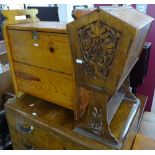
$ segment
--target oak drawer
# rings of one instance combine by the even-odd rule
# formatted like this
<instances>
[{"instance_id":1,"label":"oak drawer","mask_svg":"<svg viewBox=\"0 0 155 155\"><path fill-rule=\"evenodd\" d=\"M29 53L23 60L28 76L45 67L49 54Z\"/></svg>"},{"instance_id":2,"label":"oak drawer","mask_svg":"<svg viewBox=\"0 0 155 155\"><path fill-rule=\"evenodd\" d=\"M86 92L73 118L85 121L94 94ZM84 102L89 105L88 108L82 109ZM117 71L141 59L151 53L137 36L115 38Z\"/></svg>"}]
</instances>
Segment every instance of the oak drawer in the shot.
<instances>
[{"instance_id":1,"label":"oak drawer","mask_svg":"<svg viewBox=\"0 0 155 155\"><path fill-rule=\"evenodd\" d=\"M21 91L32 95L46 100L57 104L67 108L73 110L74 104L73 106L73 102L72 93L73 93L72 89L73 85L72 80L72 76L70 75L57 72L54 72L49 70L36 67L29 65L22 64L20 63L14 62L15 73L17 84L19 91Z\"/></svg>"},{"instance_id":2,"label":"oak drawer","mask_svg":"<svg viewBox=\"0 0 155 155\"><path fill-rule=\"evenodd\" d=\"M71 74L72 72L71 57L71 53L68 39L67 34L55 33L37 32L29 31L9 30L8 31L11 48L12 55L12 59L17 61L26 63L32 65L48 69L51 69L56 70L62 72ZM36 34L36 40L35 37L34 37Z\"/></svg>"},{"instance_id":3,"label":"oak drawer","mask_svg":"<svg viewBox=\"0 0 155 155\"><path fill-rule=\"evenodd\" d=\"M9 112L7 112L7 119L9 126L11 137L13 141L14 150L15 149L45 149L43 150L50 149L58 150L71 149L87 149L85 147L75 143L62 136L59 135L53 131L46 128L39 124L39 122L32 121L29 117L25 116L25 117L18 115L20 114Z\"/></svg>"}]
</instances>

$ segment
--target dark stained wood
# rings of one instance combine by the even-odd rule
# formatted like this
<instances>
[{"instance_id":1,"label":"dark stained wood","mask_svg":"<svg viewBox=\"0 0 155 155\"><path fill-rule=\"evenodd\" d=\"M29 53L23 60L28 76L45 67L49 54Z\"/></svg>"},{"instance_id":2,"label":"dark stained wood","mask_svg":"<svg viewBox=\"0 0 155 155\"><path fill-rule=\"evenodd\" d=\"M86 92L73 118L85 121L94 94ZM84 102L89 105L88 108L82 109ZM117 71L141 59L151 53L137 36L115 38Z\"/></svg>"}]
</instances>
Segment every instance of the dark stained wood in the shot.
<instances>
[{"instance_id":1,"label":"dark stained wood","mask_svg":"<svg viewBox=\"0 0 155 155\"><path fill-rule=\"evenodd\" d=\"M126 138L130 126L135 120L140 108L140 101L130 92L129 73L132 68L138 59L140 53L145 39L151 25L153 18L144 15L132 8L111 8L109 9L98 9L91 11L81 10L81 15L76 20L68 24L67 25L73 61L74 66L76 89L75 97L77 106L76 113L77 123L74 130L91 138L107 144L115 146L116 148L120 148ZM126 124L119 136L115 136L111 129L111 121L114 117L119 107L123 102L129 102L133 105L129 114L128 112L128 119L125 120ZM80 109L81 105L86 105L85 111ZM81 98L86 94L87 98L86 101ZM122 113L119 117L123 117ZM85 90L82 93L81 90Z\"/></svg>"},{"instance_id":2,"label":"dark stained wood","mask_svg":"<svg viewBox=\"0 0 155 155\"><path fill-rule=\"evenodd\" d=\"M139 117L139 121L137 129L138 128L139 129L143 116L144 111L148 98L147 96L137 94L136 96L139 100L140 98L141 103Z\"/></svg>"},{"instance_id":3,"label":"dark stained wood","mask_svg":"<svg viewBox=\"0 0 155 155\"><path fill-rule=\"evenodd\" d=\"M29 149L26 147L31 146L35 149L91 149L109 149L109 148L103 145L91 140L72 131L74 125L73 112L55 105L28 95L24 95L21 97L13 100L6 104L6 107L5 107L7 115L7 119L9 124L10 132L12 137L13 143L19 149ZM33 126L33 131L28 133L25 133L18 128L19 124L20 123L29 127ZM21 142L23 138L24 144L21 143ZM35 113L37 115L32 115Z\"/></svg>"},{"instance_id":4,"label":"dark stained wood","mask_svg":"<svg viewBox=\"0 0 155 155\"><path fill-rule=\"evenodd\" d=\"M142 134L137 134L134 144L132 150L155 150L155 139L153 138L148 137Z\"/></svg>"},{"instance_id":5,"label":"dark stained wood","mask_svg":"<svg viewBox=\"0 0 155 155\"><path fill-rule=\"evenodd\" d=\"M40 79L30 74L27 74L21 71L15 71L16 76L21 79L33 81L40 81Z\"/></svg>"},{"instance_id":6,"label":"dark stained wood","mask_svg":"<svg viewBox=\"0 0 155 155\"><path fill-rule=\"evenodd\" d=\"M8 101L5 107L7 119L14 148L15 149L114 149L114 147L109 147L85 136L83 136L73 131L74 126L73 111L65 109L54 104L50 104L47 102L29 95L23 95L22 97L11 100ZM120 107L111 123L111 128L116 137L121 131L127 118L132 106L132 103L124 102ZM121 149L130 149L132 141L131 138L135 136L127 136L126 142L125 140L124 145ZM137 130L133 124L130 129L129 133L133 133L135 129ZM144 96L139 95L140 100ZM121 113L123 113L123 117L119 117Z\"/></svg>"}]
</instances>

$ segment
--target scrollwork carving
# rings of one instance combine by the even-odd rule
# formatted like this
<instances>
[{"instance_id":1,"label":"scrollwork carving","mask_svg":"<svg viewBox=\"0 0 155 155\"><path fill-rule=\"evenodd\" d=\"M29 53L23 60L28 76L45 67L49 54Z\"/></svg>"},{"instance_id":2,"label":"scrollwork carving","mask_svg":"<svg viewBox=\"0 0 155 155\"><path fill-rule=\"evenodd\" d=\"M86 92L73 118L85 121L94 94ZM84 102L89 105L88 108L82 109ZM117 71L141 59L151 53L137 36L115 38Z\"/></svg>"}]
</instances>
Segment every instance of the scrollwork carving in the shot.
<instances>
[{"instance_id":1,"label":"scrollwork carving","mask_svg":"<svg viewBox=\"0 0 155 155\"><path fill-rule=\"evenodd\" d=\"M89 75L92 78L96 79L100 78L107 77L110 70L111 65L113 60L114 55L120 36L120 32L117 31L101 21L95 21L83 27L78 30L78 34L80 42L81 54L83 63L82 64L83 71L85 75Z\"/></svg>"},{"instance_id":2,"label":"scrollwork carving","mask_svg":"<svg viewBox=\"0 0 155 155\"><path fill-rule=\"evenodd\" d=\"M88 123L88 127L90 131L91 129L91 132L95 133L93 134L102 135L103 133L103 114L102 109L98 109L97 107L91 106L91 113L90 111L91 115L91 118L89 122Z\"/></svg>"}]
</instances>

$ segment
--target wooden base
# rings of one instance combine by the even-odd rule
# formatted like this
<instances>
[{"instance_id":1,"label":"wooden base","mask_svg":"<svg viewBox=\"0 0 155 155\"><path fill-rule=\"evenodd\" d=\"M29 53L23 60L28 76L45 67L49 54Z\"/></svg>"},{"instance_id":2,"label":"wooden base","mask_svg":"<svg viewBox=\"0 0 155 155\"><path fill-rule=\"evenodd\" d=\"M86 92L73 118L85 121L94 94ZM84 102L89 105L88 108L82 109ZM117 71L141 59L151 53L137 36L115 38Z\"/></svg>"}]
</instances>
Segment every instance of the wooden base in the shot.
<instances>
[{"instance_id":1,"label":"wooden base","mask_svg":"<svg viewBox=\"0 0 155 155\"><path fill-rule=\"evenodd\" d=\"M132 140L134 140L134 136L136 135L137 130L138 120L140 109L140 102L138 99L136 103L131 100L124 98L112 120L109 125L109 129L112 136L113 134L113 137L107 136L106 133L101 135L94 133L90 130L89 129L87 125L86 127L84 123L80 124L81 123L77 124L77 127L73 130L76 131L76 132L101 143L109 146L116 149L122 149L125 142L130 132L134 132L132 134ZM122 124L121 125L118 129L117 126L118 124Z\"/></svg>"},{"instance_id":2,"label":"wooden base","mask_svg":"<svg viewBox=\"0 0 155 155\"><path fill-rule=\"evenodd\" d=\"M86 149L96 149L94 150L103 149L117 149L113 146L108 146L107 144L103 144L100 142L87 137L73 131L74 125L73 112L69 110L62 108L58 106L28 95L24 95L19 98L13 99L14 100L9 100L5 107L7 119L13 144L14 149L61 149L59 150L66 149L73 149L77 150ZM111 124L111 129L115 136L120 135L121 129L125 124L127 118L129 114L127 112L128 111L129 113L133 106L132 104L124 102L120 107L117 112ZM136 118L131 125L128 132L127 131L126 140L122 143L121 147L117 147L120 149L130 149L137 130L137 121L139 121L138 112ZM145 97L140 94L139 99L143 98L142 105L146 102ZM119 117L121 113L123 117ZM127 111L125 109L129 109ZM117 125L115 124L117 121Z\"/></svg>"},{"instance_id":3,"label":"wooden base","mask_svg":"<svg viewBox=\"0 0 155 155\"><path fill-rule=\"evenodd\" d=\"M155 131L154 133L155 129L155 114L150 112L145 112L142 119L138 132L138 134L136 136L132 149L137 150L155 150Z\"/></svg>"},{"instance_id":4,"label":"wooden base","mask_svg":"<svg viewBox=\"0 0 155 155\"><path fill-rule=\"evenodd\" d=\"M132 150L155 150L155 139L149 137L144 135L145 134L140 134L138 133L134 142L134 144Z\"/></svg>"}]
</instances>

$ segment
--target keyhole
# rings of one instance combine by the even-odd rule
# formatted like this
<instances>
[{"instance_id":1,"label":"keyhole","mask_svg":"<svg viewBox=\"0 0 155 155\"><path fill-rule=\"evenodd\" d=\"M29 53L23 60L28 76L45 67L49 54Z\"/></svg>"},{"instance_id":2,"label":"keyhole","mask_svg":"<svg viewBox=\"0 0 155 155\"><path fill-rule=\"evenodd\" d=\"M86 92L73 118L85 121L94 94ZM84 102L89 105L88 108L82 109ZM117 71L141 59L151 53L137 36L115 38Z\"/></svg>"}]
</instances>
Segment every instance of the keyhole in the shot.
<instances>
[{"instance_id":1,"label":"keyhole","mask_svg":"<svg viewBox=\"0 0 155 155\"><path fill-rule=\"evenodd\" d=\"M55 50L53 47L50 47L49 49L52 54Z\"/></svg>"}]
</instances>

